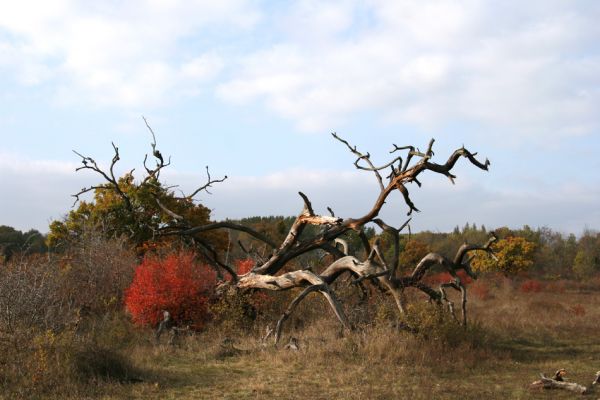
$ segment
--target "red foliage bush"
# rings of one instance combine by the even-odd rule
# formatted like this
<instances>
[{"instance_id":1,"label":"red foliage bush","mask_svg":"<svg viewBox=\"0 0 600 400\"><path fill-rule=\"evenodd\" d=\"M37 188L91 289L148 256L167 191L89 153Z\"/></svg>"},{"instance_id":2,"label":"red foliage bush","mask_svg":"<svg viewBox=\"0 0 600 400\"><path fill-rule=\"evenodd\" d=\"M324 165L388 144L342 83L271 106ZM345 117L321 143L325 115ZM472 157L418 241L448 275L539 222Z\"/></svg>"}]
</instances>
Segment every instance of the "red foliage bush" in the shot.
<instances>
[{"instance_id":1,"label":"red foliage bush","mask_svg":"<svg viewBox=\"0 0 600 400\"><path fill-rule=\"evenodd\" d=\"M148 256L137 266L132 284L125 292L125 306L132 316L134 324L155 326L162 318L162 310L169 311L175 323L181 325L188 325L193 329L201 329L210 317L208 304L209 298L214 292L216 281L216 273L209 267L197 262L193 253L182 251L162 258L155 256Z\"/></svg>"},{"instance_id":2,"label":"red foliage bush","mask_svg":"<svg viewBox=\"0 0 600 400\"><path fill-rule=\"evenodd\" d=\"M521 284L520 289L523 293L537 293L542 291L543 289L543 284L539 281L534 279L530 279L525 281Z\"/></svg>"},{"instance_id":3,"label":"red foliage bush","mask_svg":"<svg viewBox=\"0 0 600 400\"><path fill-rule=\"evenodd\" d=\"M433 274L424 278L425 282L431 285L437 285L448 282L453 281L454 278L447 272L443 272L441 273ZM457 271L457 275L460 279L463 284L467 285L473 282L472 278L468 276L464 270Z\"/></svg>"},{"instance_id":4,"label":"red foliage bush","mask_svg":"<svg viewBox=\"0 0 600 400\"><path fill-rule=\"evenodd\" d=\"M235 264L237 268L237 273L238 275L242 275L247 273L251 271L255 264L254 260L250 259L243 259L241 260L237 260L236 259Z\"/></svg>"}]
</instances>

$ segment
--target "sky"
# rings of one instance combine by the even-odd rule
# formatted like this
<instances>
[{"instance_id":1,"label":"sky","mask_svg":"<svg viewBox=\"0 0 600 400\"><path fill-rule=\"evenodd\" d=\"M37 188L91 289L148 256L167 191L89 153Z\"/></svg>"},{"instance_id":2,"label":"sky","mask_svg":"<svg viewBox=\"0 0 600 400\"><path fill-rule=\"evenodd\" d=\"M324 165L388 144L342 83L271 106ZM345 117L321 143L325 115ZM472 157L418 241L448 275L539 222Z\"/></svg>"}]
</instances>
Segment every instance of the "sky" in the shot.
<instances>
[{"instance_id":1,"label":"sky","mask_svg":"<svg viewBox=\"0 0 600 400\"><path fill-rule=\"evenodd\" d=\"M72 149L92 157L106 167L112 157L111 141L119 147L122 158L116 168L121 174L135 167L141 177L143 156L150 151L151 137L141 116L145 116L157 135L158 148L173 161L163 178L187 194L206 180L205 165L214 177L230 177L197 199L211 209L214 220L259 215L296 215L303 206L298 191L308 194L316 212L326 214L328 205L341 217L358 217L370 209L379 189L372 174L354 169L354 157L329 134L335 132L371 156L377 165L388 162L393 144L424 148L435 137L435 161L442 162L461 145L491 161L489 173L461 161L455 170L456 185L436 174L423 175L423 188L410 187L412 199L421 212L413 215L412 230L448 231L467 222L490 227L548 227L567 234L600 227L600 2L571 0L485 1L470 0L270 1L234 0L208 1L133 0L127 1L25 0L0 2L0 224L46 232L50 221L64 217L74 203L71 195L100 179L88 171L74 172L80 161ZM395 193L381 214L389 224L399 226L405 221L407 208Z\"/></svg>"}]
</instances>

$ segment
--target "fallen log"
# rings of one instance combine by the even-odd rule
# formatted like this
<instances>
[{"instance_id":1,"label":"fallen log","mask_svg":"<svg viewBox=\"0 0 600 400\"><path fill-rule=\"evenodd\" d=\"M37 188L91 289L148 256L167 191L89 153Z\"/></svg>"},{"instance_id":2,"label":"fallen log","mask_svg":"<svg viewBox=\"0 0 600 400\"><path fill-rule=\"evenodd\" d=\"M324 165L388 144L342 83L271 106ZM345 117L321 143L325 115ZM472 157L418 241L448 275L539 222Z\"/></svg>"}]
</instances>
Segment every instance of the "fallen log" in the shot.
<instances>
[{"instance_id":1,"label":"fallen log","mask_svg":"<svg viewBox=\"0 0 600 400\"><path fill-rule=\"evenodd\" d=\"M542 372L540 375L541 379L533 382L530 386L532 388L555 389L562 389L574 392L580 394L585 394L589 391L585 386L572 382L560 381L546 377Z\"/></svg>"}]
</instances>

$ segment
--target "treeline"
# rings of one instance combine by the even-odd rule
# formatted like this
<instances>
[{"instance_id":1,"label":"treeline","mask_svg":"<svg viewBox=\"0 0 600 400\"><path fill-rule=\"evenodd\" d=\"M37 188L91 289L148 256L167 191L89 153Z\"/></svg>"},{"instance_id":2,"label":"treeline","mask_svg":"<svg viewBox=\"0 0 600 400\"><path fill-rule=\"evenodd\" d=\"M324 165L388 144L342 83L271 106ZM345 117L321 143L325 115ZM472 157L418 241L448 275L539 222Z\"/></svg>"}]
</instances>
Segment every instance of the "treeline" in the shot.
<instances>
[{"instance_id":1,"label":"treeline","mask_svg":"<svg viewBox=\"0 0 600 400\"><path fill-rule=\"evenodd\" d=\"M46 239L45 235L34 229L24 232L21 231L9 226L1 225L0 228L0 261L7 262L16 254L26 254L24 255L47 252Z\"/></svg>"},{"instance_id":2,"label":"treeline","mask_svg":"<svg viewBox=\"0 0 600 400\"><path fill-rule=\"evenodd\" d=\"M505 227L490 229L475 223L467 223L462 227L456 226L452 232L445 233L428 231L401 235L401 261L409 268L431 250L450 258L462 243L485 243L492 229L500 240L510 237L523 238L534 245L533 264L528 272L543 278L583 278L600 272L600 232L587 229L578 237L573 233L566 235L546 227L534 229L526 225L519 229L512 229ZM3 224L0 228L0 261L7 262L17 254L26 254L44 253L48 251L47 236L34 229L24 232ZM283 241L296 217L274 216L255 216L232 221L248 226L272 239L274 243L279 244ZM226 252L223 256L226 261L248 258L263 258L268 256L271 250L263 244L259 244L246 234L236 231L231 231L227 238L228 243ZM348 232L344 238L349 243L349 253L361 256L364 252L359 236L354 232ZM369 226L364 233L370 241L379 235L384 246L391 258L391 246L386 246L390 239ZM315 266L326 255L323 251L300 258L297 263ZM305 231L307 235L315 234L322 227L307 226Z\"/></svg>"},{"instance_id":3,"label":"treeline","mask_svg":"<svg viewBox=\"0 0 600 400\"><path fill-rule=\"evenodd\" d=\"M528 272L546 278L554 278L558 277L569 278L573 277L583 278L600 272L600 233L586 229L578 239L574 234L565 235L546 227L534 229L526 225L519 229L512 229L504 227L492 229L500 239L511 237L523 238L535 246L532 258L533 263ZM446 255L465 241L471 243L482 243L490 233L485 227L467 223L463 228L455 227L452 233L443 233L423 232L413 235L413 239L425 243L433 250Z\"/></svg>"}]
</instances>

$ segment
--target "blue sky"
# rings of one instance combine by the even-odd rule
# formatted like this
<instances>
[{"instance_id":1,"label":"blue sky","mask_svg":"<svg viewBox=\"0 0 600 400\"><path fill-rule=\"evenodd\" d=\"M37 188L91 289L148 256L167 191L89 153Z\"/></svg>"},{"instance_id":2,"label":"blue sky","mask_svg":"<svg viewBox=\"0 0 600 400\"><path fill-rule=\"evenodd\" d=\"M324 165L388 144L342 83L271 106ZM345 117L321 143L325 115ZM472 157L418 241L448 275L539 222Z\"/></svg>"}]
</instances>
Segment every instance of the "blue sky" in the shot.
<instances>
[{"instance_id":1,"label":"blue sky","mask_svg":"<svg viewBox=\"0 0 600 400\"><path fill-rule=\"evenodd\" d=\"M436 154L440 161L462 144L492 161L488 174L463 164L458 166L456 186L439 176L426 176L422 189L412 188L413 199L422 212L413 218L413 229L449 230L470 221L495 226L546 226L565 232L579 233L585 228L600 228L600 48L600 3L593 1L406 1L402 0L273 2L241 0L205 1L134 0L128 1L0 1L0 186L0 224L46 231L49 222L67 213L73 201L69 195L98 180L94 175L73 172L78 162L72 148L108 163L113 140L122 150L121 171L140 167L150 139L141 116L145 115L157 133L159 147L173 158L173 167L164 178L185 190L204 180L204 165L209 165L214 176L227 174L231 178L200 198L217 219L257 215L295 215L302 206L296 191L303 190L321 213L329 205L341 216L357 216L369 209L377 191L373 177L353 170L353 157L328 134L334 130L384 164L393 144L425 147L431 137L436 137ZM407 211L399 199L392 199L383 216L392 224L401 225Z\"/></svg>"}]
</instances>

